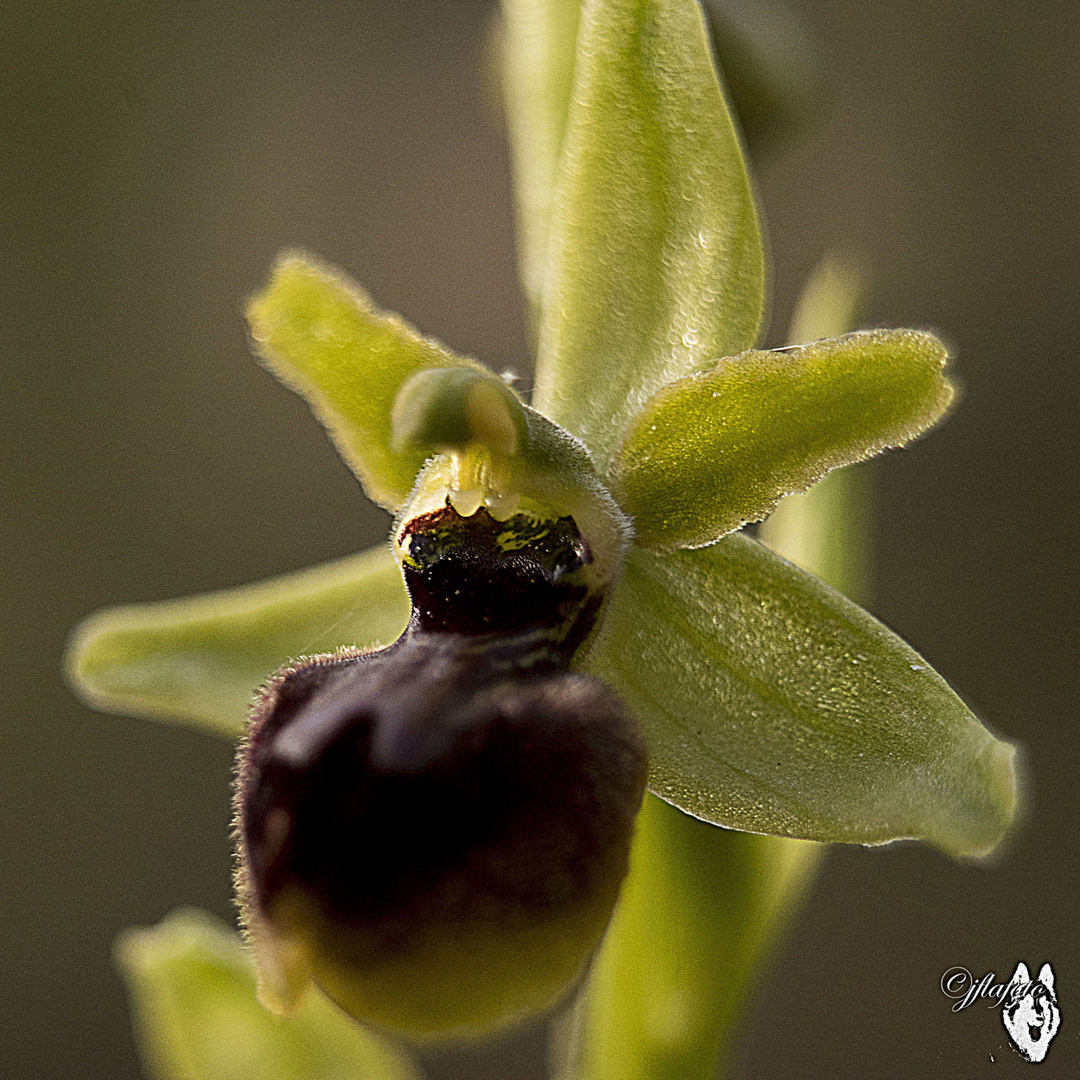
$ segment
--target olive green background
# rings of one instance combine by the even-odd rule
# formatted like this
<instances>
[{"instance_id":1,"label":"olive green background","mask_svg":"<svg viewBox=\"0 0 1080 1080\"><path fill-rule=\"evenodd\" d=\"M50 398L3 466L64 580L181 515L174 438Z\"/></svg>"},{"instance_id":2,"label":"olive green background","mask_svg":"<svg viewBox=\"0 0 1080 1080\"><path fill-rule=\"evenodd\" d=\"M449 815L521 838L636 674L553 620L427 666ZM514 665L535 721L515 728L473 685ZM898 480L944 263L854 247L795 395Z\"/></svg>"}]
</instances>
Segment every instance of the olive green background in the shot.
<instances>
[{"instance_id":1,"label":"olive green background","mask_svg":"<svg viewBox=\"0 0 1080 1080\"><path fill-rule=\"evenodd\" d=\"M13 3L0 10L0 313L2 605L0 619L0 1075L15 1080L139 1076L122 987L109 965L115 932L193 903L230 919L229 747L196 732L92 713L74 700L59 675L65 636L77 618L107 603L161 598L284 572L380 541L389 520L369 505L303 406L250 360L240 310L280 247L300 245L349 270L379 301L458 350L528 373L528 341L515 279L509 169L497 117L479 77L489 2ZM926 655L997 731L1024 744L1028 822L995 865L961 866L922 848L834 849L746 1033L741 1077L1066 1077L1080 1066L1080 959L1076 710L1078 454L1080 8L1071 0L1021 4L975 0L792 0L817 40L829 96L816 127L793 148L769 155L757 177L774 263L773 344L780 342L799 285L823 251L837 248L861 258L874 283L866 325L933 327L954 344L965 400L945 428L877 465L877 611ZM952 965L1007 978L1019 960L1053 963L1064 1022L1047 1060L1035 1070L1010 1051L998 1013L981 1004L954 1015L937 983ZM538 1033L481 1052L475 1076L539 1078ZM458 1076L468 1058L447 1052L433 1060L433 1076Z\"/></svg>"}]
</instances>

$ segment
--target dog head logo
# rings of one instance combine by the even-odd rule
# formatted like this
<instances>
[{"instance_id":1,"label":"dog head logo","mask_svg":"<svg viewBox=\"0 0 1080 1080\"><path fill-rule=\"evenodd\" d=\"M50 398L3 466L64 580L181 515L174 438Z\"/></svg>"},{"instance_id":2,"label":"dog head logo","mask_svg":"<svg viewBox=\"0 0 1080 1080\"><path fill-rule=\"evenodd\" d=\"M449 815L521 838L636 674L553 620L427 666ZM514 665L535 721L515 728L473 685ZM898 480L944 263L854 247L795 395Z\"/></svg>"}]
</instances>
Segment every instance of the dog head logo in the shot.
<instances>
[{"instance_id":1,"label":"dog head logo","mask_svg":"<svg viewBox=\"0 0 1080 1080\"><path fill-rule=\"evenodd\" d=\"M1049 1044L1060 1026L1060 1018L1054 986L1054 975L1048 962L1043 965L1036 980L1032 980L1026 965L1021 961L1012 977L1002 1014L1004 1024L1019 1053L1029 1062L1040 1062L1045 1058Z\"/></svg>"}]
</instances>

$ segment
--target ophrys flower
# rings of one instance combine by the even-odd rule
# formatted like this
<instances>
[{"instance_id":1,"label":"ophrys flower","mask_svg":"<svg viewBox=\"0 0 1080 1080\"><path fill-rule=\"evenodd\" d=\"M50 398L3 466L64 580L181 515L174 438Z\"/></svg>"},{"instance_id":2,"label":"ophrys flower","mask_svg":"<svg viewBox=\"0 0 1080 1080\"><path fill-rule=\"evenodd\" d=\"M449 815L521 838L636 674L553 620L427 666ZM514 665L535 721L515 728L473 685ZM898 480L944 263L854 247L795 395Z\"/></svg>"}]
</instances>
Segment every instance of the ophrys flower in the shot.
<instances>
[{"instance_id":1,"label":"ophrys flower","mask_svg":"<svg viewBox=\"0 0 1080 1080\"><path fill-rule=\"evenodd\" d=\"M410 637L392 653L297 665L299 656L391 645L407 626L461 636L476 606L453 596L454 574L441 577L442 617L417 602L417 591L465 537L483 537L490 571L557 576L545 543L563 525L564 582L580 585L591 611L544 594L537 617L514 622L522 597L509 587L504 608L483 601L498 626L484 647L496 648L544 626L539 654L524 646L506 663L520 687L535 654L555 662L560 680L598 679L586 710L623 732L624 707L646 730L652 791L690 813L728 828L867 844L918 836L958 854L991 850L1007 827L1016 800L1011 748L993 738L921 658L859 608L734 530L833 469L906 441L940 419L951 398L943 348L930 334L877 330L780 352L756 352L764 294L763 255L750 186L711 62L699 11L689 0L590 0L581 11L573 85L559 120L518 48L509 111L518 135L526 283L537 315L538 353L534 410L486 370L416 333L337 275L297 255L285 259L250 310L254 339L273 371L306 396L373 499L397 514L390 547L304 575L213 597L108 613L85 626L73 655L75 677L91 699L110 708L178 717L237 732L252 690L280 665L324 673L331 662L364 672L352 712L376 731L366 673L415 647ZM346 976L327 971L329 948L302 911L292 938L271 926L269 970L302 980L310 970L359 1016L417 1031L425 1021L375 1010L355 986L366 978L359 953ZM443 1018L453 1027L507 1018L553 994L594 944L615 891L604 886L587 925L549 981L539 955L529 991L495 1009L483 992ZM428 688L452 688L468 716L496 679L486 674L465 692L451 656L441 682L424 655L411 653ZM267 844L290 842L292 790L274 787L266 806L284 813ZM415 933L402 936L403 979L420 979L430 969ZM511 38L536 11L527 3L506 3ZM290 682L280 676L254 715L262 723ZM302 724L322 699L314 694L295 715ZM451 711L422 715L434 733ZM318 892L311 875L300 906Z\"/></svg>"}]
</instances>

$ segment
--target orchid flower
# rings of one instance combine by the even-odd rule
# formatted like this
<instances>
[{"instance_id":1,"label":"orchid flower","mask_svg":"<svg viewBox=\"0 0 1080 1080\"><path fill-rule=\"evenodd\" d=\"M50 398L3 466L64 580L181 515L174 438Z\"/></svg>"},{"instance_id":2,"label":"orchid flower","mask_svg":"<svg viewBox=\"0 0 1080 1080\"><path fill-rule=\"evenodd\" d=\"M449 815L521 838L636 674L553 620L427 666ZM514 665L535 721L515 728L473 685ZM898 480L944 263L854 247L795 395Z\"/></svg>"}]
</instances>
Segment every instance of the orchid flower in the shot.
<instances>
[{"instance_id":1,"label":"orchid flower","mask_svg":"<svg viewBox=\"0 0 1080 1080\"><path fill-rule=\"evenodd\" d=\"M241 894L265 1003L294 1009L313 981L357 1019L420 1036L491 1028L552 1004L599 944L619 892L648 753L648 798L723 830L862 845L920 838L955 856L983 856L1002 840L1017 804L1013 747L995 738L922 657L859 606L740 530L831 472L912 440L943 419L953 397L945 347L928 332L874 329L772 351L757 349L765 298L765 266L757 207L696 2L682 0L504 0L507 102L518 180L522 278L537 329L536 386L528 404L508 382L387 313L342 273L298 252L284 255L247 309L255 351L274 374L308 401L370 498L395 515L389 543L332 564L222 593L102 612L79 628L69 659L73 682L95 707L198 725L244 743L237 796ZM451 832L462 774L483 758L469 791L499 775L518 801L492 796L480 810L508 814L498 838ZM585 837L572 851L549 851L552 838ZM528 896L510 888L535 863ZM393 794L355 809L380 784ZM454 977L468 979L468 995L452 997ZM352 758L334 757L347 730ZM372 830L392 837L373 854ZM425 902L409 909L411 881ZM431 931L432 904L446 925Z\"/></svg>"}]
</instances>

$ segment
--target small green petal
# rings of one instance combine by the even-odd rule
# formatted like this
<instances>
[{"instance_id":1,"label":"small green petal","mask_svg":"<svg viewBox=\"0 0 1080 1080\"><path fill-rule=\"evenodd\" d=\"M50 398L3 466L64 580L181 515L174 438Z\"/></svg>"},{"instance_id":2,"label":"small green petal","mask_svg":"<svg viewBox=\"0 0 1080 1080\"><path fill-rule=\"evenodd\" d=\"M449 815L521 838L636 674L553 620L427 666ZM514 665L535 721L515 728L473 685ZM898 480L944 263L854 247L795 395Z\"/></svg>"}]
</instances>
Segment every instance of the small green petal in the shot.
<instances>
[{"instance_id":1,"label":"small green petal","mask_svg":"<svg viewBox=\"0 0 1080 1080\"><path fill-rule=\"evenodd\" d=\"M104 710L191 723L232 738L241 733L255 690L281 665L300 656L330 652L344 646L366 647L389 644L398 637L407 622L410 608L399 568L387 545L368 552L262 583L179 600L115 608L90 617L75 631L68 658L68 676L74 688L91 704Z\"/></svg>"},{"instance_id":2,"label":"small green petal","mask_svg":"<svg viewBox=\"0 0 1080 1080\"><path fill-rule=\"evenodd\" d=\"M584 440L603 471L632 415L662 386L713 359L746 350L756 339L763 309L764 265L757 215L739 145L713 66L702 12L695 0L587 0L582 10L575 79L550 234L551 275L544 300L534 405Z\"/></svg>"},{"instance_id":3,"label":"small green petal","mask_svg":"<svg viewBox=\"0 0 1080 1080\"><path fill-rule=\"evenodd\" d=\"M237 935L199 911L177 912L153 929L127 931L117 942L116 959L130 989L136 1029L148 1068L157 1080L382 1080L419 1080L420 1073L405 1054L349 1020L321 994L310 992L296 1016L284 1020L266 1011L256 1000L254 968Z\"/></svg>"},{"instance_id":4,"label":"small green petal","mask_svg":"<svg viewBox=\"0 0 1080 1080\"><path fill-rule=\"evenodd\" d=\"M534 314L539 310L548 272L548 242L555 187L570 103L581 0L502 0L503 28L503 86L514 168L520 273L522 284Z\"/></svg>"},{"instance_id":5,"label":"small green petal","mask_svg":"<svg viewBox=\"0 0 1080 1080\"><path fill-rule=\"evenodd\" d=\"M864 607L872 602L873 585L872 466L836 469L807 491L785 497L759 527L757 538L777 554L818 577ZM795 306L789 342L798 345L847 333L856 325L867 283L857 267L834 255L828 255L812 271Z\"/></svg>"},{"instance_id":6,"label":"small green petal","mask_svg":"<svg viewBox=\"0 0 1080 1080\"><path fill-rule=\"evenodd\" d=\"M911 331L875 330L775 352L750 351L661 389L635 417L609 475L619 504L634 518L637 542L660 551L708 545L721 536L768 514L786 494L804 491L832 469L866 459L889 447L902 446L941 419L955 392L944 372L947 350L933 335Z\"/></svg>"},{"instance_id":7,"label":"small green petal","mask_svg":"<svg viewBox=\"0 0 1080 1080\"><path fill-rule=\"evenodd\" d=\"M369 498L395 511L408 494L426 456L422 450L412 446L397 452L391 446L391 408L400 386L411 375L424 369L462 366L485 372L481 364L455 355L435 341L425 338L395 315L381 311L363 291L340 274L293 253L278 260L268 287L250 301L247 312L255 345L270 370L305 399L328 430L344 459L359 477Z\"/></svg>"},{"instance_id":8,"label":"small green petal","mask_svg":"<svg viewBox=\"0 0 1080 1080\"><path fill-rule=\"evenodd\" d=\"M1013 747L994 738L918 654L854 603L743 535L733 535L706 549L658 556L638 549L630 555L600 639L585 663L588 670L609 682L633 708L645 728L650 744L651 791L696 816L730 828L810 839L874 844L920 837L953 854L984 855L1000 841L1013 816L1017 797Z\"/></svg>"}]
</instances>

